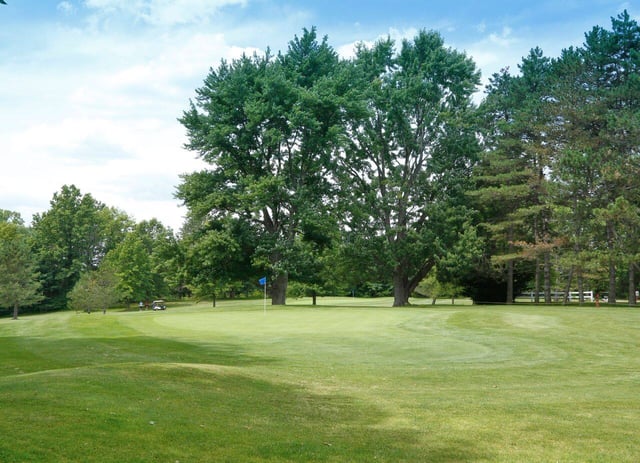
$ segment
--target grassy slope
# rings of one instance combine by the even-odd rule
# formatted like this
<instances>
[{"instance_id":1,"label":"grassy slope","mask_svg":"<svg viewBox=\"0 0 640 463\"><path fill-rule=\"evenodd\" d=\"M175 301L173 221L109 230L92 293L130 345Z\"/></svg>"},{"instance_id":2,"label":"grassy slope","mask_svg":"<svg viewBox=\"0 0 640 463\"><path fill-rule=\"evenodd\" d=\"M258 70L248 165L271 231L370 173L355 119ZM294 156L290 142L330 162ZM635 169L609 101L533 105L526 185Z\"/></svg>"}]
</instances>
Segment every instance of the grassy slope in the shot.
<instances>
[{"instance_id":1,"label":"grassy slope","mask_svg":"<svg viewBox=\"0 0 640 463\"><path fill-rule=\"evenodd\" d=\"M492 461L635 462L640 458L640 310L627 309L442 306L391 310L388 300L330 300L315 308L305 305L263 311L262 302L225 303L215 309L203 304L157 312L91 314L62 313L0 321L0 459L4 463L29 461L84 462L204 462L349 461L424 462Z\"/></svg>"}]
</instances>

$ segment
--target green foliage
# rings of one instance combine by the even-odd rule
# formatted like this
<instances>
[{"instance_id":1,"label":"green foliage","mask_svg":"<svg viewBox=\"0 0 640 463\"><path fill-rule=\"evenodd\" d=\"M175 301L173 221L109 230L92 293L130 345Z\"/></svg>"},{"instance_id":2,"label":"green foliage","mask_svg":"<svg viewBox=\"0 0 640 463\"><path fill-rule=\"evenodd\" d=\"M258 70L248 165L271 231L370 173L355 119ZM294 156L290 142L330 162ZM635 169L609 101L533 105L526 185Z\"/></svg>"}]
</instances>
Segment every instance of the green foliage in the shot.
<instances>
[{"instance_id":1,"label":"green foliage","mask_svg":"<svg viewBox=\"0 0 640 463\"><path fill-rule=\"evenodd\" d=\"M105 260L108 266L113 269L118 279L117 287L122 301L129 303L139 301L148 301L159 295L155 293L153 269L149 253L142 239L134 233L130 233L125 238L117 247L108 254Z\"/></svg>"},{"instance_id":2,"label":"green foliage","mask_svg":"<svg viewBox=\"0 0 640 463\"><path fill-rule=\"evenodd\" d=\"M397 55L390 40L379 42L370 49L360 46L353 66L360 85L360 97L365 111L351 119L345 157L339 157L342 207L345 212L344 227L350 231L350 241L370 256L359 253L361 262L375 259L377 271L392 277L395 294L394 306L405 305L412 291L435 264L438 258L456 241L457 229L444 226L445 218L459 214L464 199L463 195L477 151L477 145L470 117L473 111L470 98L479 82L479 75L473 62L465 55L445 47L442 39L437 33L421 31L412 41L404 41Z\"/></svg>"},{"instance_id":3,"label":"green foliage","mask_svg":"<svg viewBox=\"0 0 640 463\"><path fill-rule=\"evenodd\" d=\"M229 63L223 62L206 77L204 86L196 91L197 97L180 120L187 129L189 140L186 146L211 165L212 169L185 175L176 195L188 206L192 221L209 230L209 221L242 220L257 233L251 259L257 270L272 275L272 303L284 304L289 273L294 272L298 257L296 240L307 226L304 222L316 212L322 213L328 206L326 201L331 190L329 170L332 150L337 144L341 130L341 109L338 89L334 77L340 69L336 53L328 45L326 39L318 42L315 30L304 30L303 36L290 42L287 52L274 58L268 52L264 57L244 56Z\"/></svg>"},{"instance_id":4,"label":"green foliage","mask_svg":"<svg viewBox=\"0 0 640 463\"><path fill-rule=\"evenodd\" d=\"M139 222L132 231L141 241L148 254L151 268L151 275L153 282L153 295L158 296L180 295L185 289L184 260L184 252L172 230L166 227L156 219Z\"/></svg>"},{"instance_id":5,"label":"green foliage","mask_svg":"<svg viewBox=\"0 0 640 463\"><path fill-rule=\"evenodd\" d=\"M184 175L176 196L188 207L188 219L179 237L156 220L135 224L125 213L108 207L71 185L54 194L49 211L35 215L28 239L38 264L45 298L39 309L65 308L67 296L79 279L108 263L118 276L121 296L128 301L195 292L199 297L256 292L258 278L267 275L273 304L284 304L290 279L290 294L386 294L392 284L395 306L407 304L410 294L431 270L438 276L429 284L461 287L477 301L511 303L525 286L551 301L551 289L606 289L612 303L619 292L635 295L639 254L636 249L640 209L640 28L626 11L611 20L611 28L596 27L585 35L585 45L564 50L557 59L549 59L538 46L531 49L513 74L506 68L491 77L484 102L476 109L470 99L480 79L474 63L465 54L446 47L439 33L422 31L397 46L390 38L369 46L358 44L355 58L343 61L313 27L290 41L285 52L240 57L211 70L180 120L189 135L186 146L209 165L207 169ZM0 222L23 226L20 215L0 209Z\"/></svg>"},{"instance_id":6,"label":"green foliage","mask_svg":"<svg viewBox=\"0 0 640 463\"><path fill-rule=\"evenodd\" d=\"M99 269L83 273L74 287L69 294L69 308L76 311L84 311L89 313L93 310L100 310L104 312L109 308L113 306L120 301L120 292L118 289L118 279L114 271L107 265L103 265Z\"/></svg>"},{"instance_id":7,"label":"green foliage","mask_svg":"<svg viewBox=\"0 0 640 463\"><path fill-rule=\"evenodd\" d=\"M105 255L121 241L131 225L131 221L121 212L108 208L88 194L83 195L77 187L64 185L60 192L54 193L50 209L44 213L34 215L32 227L33 231L31 236L34 249L38 257L39 267L43 277L43 291L46 297L46 303L50 308L59 309L65 308L67 303L66 296L78 280L83 272L97 268Z\"/></svg>"},{"instance_id":8,"label":"green foliage","mask_svg":"<svg viewBox=\"0 0 640 463\"><path fill-rule=\"evenodd\" d=\"M185 249L185 278L193 288L197 297L214 297L237 286L236 282L249 279L257 281L259 277L252 266L251 256L255 254L256 238L256 231L248 221L229 218L225 220L208 221L206 225L199 225L183 237L182 241Z\"/></svg>"},{"instance_id":9,"label":"green foliage","mask_svg":"<svg viewBox=\"0 0 640 463\"><path fill-rule=\"evenodd\" d=\"M19 213L12 211L0 209L0 223L13 223L19 225L24 225L24 221Z\"/></svg>"},{"instance_id":10,"label":"green foliage","mask_svg":"<svg viewBox=\"0 0 640 463\"><path fill-rule=\"evenodd\" d=\"M638 258L633 247L622 243L628 239L629 223L636 221L633 217L640 202L638 193L640 169L638 162L640 139L640 81L637 76L640 66L637 49L640 44L640 27L625 11L612 21L611 31L597 26L586 34L584 48L566 50L554 64L553 92L555 96L555 112L563 124L558 128L561 150L553 172L558 203L567 213L562 218L571 228L564 227L571 255L570 266L577 268L579 277L595 266L588 261L594 257L607 260L609 279L609 301L616 302L617 274L620 268L632 268Z\"/></svg>"},{"instance_id":11,"label":"green foliage","mask_svg":"<svg viewBox=\"0 0 640 463\"><path fill-rule=\"evenodd\" d=\"M437 273L437 266L420 282L415 292L422 296L429 297L432 299L432 304L435 304L438 298L449 298L453 299L463 294L463 288L450 282L443 282L439 281Z\"/></svg>"},{"instance_id":12,"label":"green foliage","mask_svg":"<svg viewBox=\"0 0 640 463\"><path fill-rule=\"evenodd\" d=\"M550 303L551 286L570 290L576 283L579 288L597 283L593 278L604 260L608 268L610 301L615 301L619 268L634 268L637 254L626 245L621 253L622 236L627 235L629 214L603 213L621 199L631 205L625 210L632 211L640 204L638 150L640 143L640 81L637 77L640 29L625 11L612 21L611 31L598 26L585 35L584 47L564 49L559 58L551 60L535 47L519 66L521 74L513 77L507 70L493 76L481 109L484 125L485 155L474 173L477 186L471 196L482 214L481 231L487 239L486 257L494 269L503 268L505 273L490 278L507 281L507 301L517 292L511 281L520 277L515 272L518 260L525 259L534 263L536 294L544 279L545 300Z\"/></svg>"},{"instance_id":13,"label":"green foliage","mask_svg":"<svg viewBox=\"0 0 640 463\"><path fill-rule=\"evenodd\" d=\"M10 308L13 312L13 319L17 319L20 307L30 306L40 302L43 298L41 291L41 284L33 254L28 238L28 231L19 222L16 215L5 215L5 220L0 221L0 307Z\"/></svg>"}]
</instances>

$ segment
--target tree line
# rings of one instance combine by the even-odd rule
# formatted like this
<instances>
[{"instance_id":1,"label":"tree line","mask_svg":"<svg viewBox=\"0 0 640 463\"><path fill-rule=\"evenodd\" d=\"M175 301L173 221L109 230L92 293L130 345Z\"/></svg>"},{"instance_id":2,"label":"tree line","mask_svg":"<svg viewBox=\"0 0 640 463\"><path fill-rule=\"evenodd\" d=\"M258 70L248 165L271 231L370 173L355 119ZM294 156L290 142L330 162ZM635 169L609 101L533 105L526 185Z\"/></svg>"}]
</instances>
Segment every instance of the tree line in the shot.
<instances>
[{"instance_id":1,"label":"tree line","mask_svg":"<svg viewBox=\"0 0 640 463\"><path fill-rule=\"evenodd\" d=\"M553 289L600 290L614 303L619 292L635 303L639 206L640 74L640 28L626 11L611 20L610 30L598 26L586 33L584 45L563 50L559 57L549 58L536 46L521 62L516 73L506 68L491 77L481 104L472 101L481 79L470 56L446 46L438 32L424 31L398 44L390 39L357 46L354 58L344 59L313 28L294 38L283 53L246 56L213 67L179 120L189 135L186 147L207 162L208 168L182 176L176 195L188 209L187 219L178 235L155 220L135 224L125 213L106 206L71 185L53 196L50 211L35 215L28 229L12 212L2 211L0 266L23 258L24 275L15 279L34 283L25 293L40 294L19 304L59 309L71 305L79 309L98 308L118 300L128 302L191 292L206 297L256 291L258 280L266 276L273 304L284 304L288 295L349 294L392 294L395 306L405 305L416 291L437 284L481 302L512 302L525 288L550 303ZM21 257L7 253L15 239L31 250ZM0 280L0 306L15 307L3 290L11 284Z\"/></svg>"}]
</instances>

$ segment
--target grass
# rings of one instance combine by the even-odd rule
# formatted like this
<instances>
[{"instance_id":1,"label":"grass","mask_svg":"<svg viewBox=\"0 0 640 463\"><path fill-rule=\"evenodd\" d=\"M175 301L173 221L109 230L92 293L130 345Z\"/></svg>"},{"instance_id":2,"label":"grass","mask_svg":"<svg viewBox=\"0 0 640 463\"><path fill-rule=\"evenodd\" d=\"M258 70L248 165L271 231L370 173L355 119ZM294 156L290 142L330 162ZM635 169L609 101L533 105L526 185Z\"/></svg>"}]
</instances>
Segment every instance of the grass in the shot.
<instances>
[{"instance_id":1,"label":"grass","mask_svg":"<svg viewBox=\"0 0 640 463\"><path fill-rule=\"evenodd\" d=\"M165 312L59 313L0 320L0 462L13 462L479 462L637 462L640 458L640 310L626 308L442 305L392 309L388 299L321 299L315 308L306 300L294 301L285 308L263 307L262 301L222 302L215 309L204 303L171 307Z\"/></svg>"}]
</instances>

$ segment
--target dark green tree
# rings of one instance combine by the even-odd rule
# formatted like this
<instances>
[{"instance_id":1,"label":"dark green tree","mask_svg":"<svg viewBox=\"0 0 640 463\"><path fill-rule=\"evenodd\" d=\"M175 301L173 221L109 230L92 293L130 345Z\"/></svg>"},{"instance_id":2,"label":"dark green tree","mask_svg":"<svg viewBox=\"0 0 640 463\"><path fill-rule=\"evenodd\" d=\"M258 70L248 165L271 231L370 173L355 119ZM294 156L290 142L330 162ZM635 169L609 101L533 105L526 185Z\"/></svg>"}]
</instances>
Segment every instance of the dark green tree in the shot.
<instances>
[{"instance_id":1,"label":"dark green tree","mask_svg":"<svg viewBox=\"0 0 640 463\"><path fill-rule=\"evenodd\" d=\"M557 121L547 112L550 99L548 82L551 62L539 48L533 48L519 66L520 76L511 76L506 69L493 76L485 99L481 107L483 118L485 149L481 162L475 172L476 188L472 195L482 212L482 228L488 240L491 265L485 265L485 269L496 268L495 276L484 270L485 275L491 279L505 282L505 295L499 299L512 304L516 295L516 266L526 272L525 260L534 262L535 276L534 288L537 302L540 291L541 271L543 272L545 301L550 302L552 278L551 269L551 256L557 241L551 226L553 208L550 201L548 173L557 148L550 135Z\"/></svg>"},{"instance_id":2,"label":"dark green tree","mask_svg":"<svg viewBox=\"0 0 640 463\"><path fill-rule=\"evenodd\" d=\"M101 310L104 314L108 308L112 307L120 301L120 293L118 289L118 279L114 271L107 265L101 265L99 269L90 271L83 273L78 281L68 295L69 303L69 308L78 311L85 311L90 314L92 310Z\"/></svg>"},{"instance_id":3,"label":"dark green tree","mask_svg":"<svg viewBox=\"0 0 640 463\"><path fill-rule=\"evenodd\" d=\"M621 269L629 270L629 281L634 280L636 256L624 242L629 239L629 223L637 222L632 216L640 202L639 192L640 166L640 77L640 28L625 11L612 21L612 30L596 27L586 34L583 48L564 50L562 55L554 64L553 92L558 124L557 143L561 151L553 170L559 204L566 209L565 222L574 225L568 236L574 251L573 265L595 267L593 263L585 262L585 259L605 261L608 269L608 293L610 303L615 303L617 297L618 275ZM629 284L629 296L633 303L634 293Z\"/></svg>"},{"instance_id":4,"label":"dark green tree","mask_svg":"<svg viewBox=\"0 0 640 463\"><path fill-rule=\"evenodd\" d=\"M290 42L287 52L278 56L245 56L230 63L223 62L207 76L204 86L197 90L197 98L179 121L187 128L189 141L186 146L211 165L211 169L184 176L177 195L188 208L193 219L207 228L207 222L231 218L245 221L257 234L251 263L258 269L269 274L273 304L285 304L289 273L297 260L295 243L303 228L305 218L326 208L332 185L329 181L330 157L338 142L342 126L342 114L335 77L340 68L337 56L325 39L318 41L315 29L305 30L303 35Z\"/></svg>"},{"instance_id":5,"label":"dark green tree","mask_svg":"<svg viewBox=\"0 0 640 463\"><path fill-rule=\"evenodd\" d=\"M473 108L470 97L479 83L479 74L472 60L464 54L445 47L442 38L437 33L422 31L411 41L404 41L397 55L390 40L378 42L372 48L358 47L354 75L361 87L362 116L352 119L348 140L348 148L338 160L342 169L339 181L343 195L344 225L350 236L350 244L359 250L359 270L366 271L365 261L373 263L377 273L385 275L394 283L394 306L406 305L412 292L436 263L439 257L454 245L465 221L464 193L477 155L478 147L471 119Z\"/></svg>"},{"instance_id":6,"label":"dark green tree","mask_svg":"<svg viewBox=\"0 0 640 463\"><path fill-rule=\"evenodd\" d=\"M474 171L474 188L469 195L480 214L479 228L485 238L484 258L472 273L476 273L477 279L470 276L471 291L476 302L514 302L517 261L523 258L522 249L515 244L530 238L525 216L519 211L522 206L531 204L534 198L531 186L534 173L527 161L522 155L522 145L520 136L514 128L523 96L518 90L518 78L510 74L507 68L492 76L486 91L486 96L479 109L485 149ZM496 284L477 284L482 280L493 280ZM498 289L500 293L490 293L492 288Z\"/></svg>"},{"instance_id":7,"label":"dark green tree","mask_svg":"<svg viewBox=\"0 0 640 463\"><path fill-rule=\"evenodd\" d=\"M66 308L66 296L83 272L97 268L106 253L120 238L105 232L110 222L111 210L88 194L82 194L77 187L64 185L60 192L54 193L49 210L41 214L34 214L32 225L33 232L31 236L35 253L38 257L40 271L43 278L43 290L48 304L55 309Z\"/></svg>"},{"instance_id":8,"label":"dark green tree","mask_svg":"<svg viewBox=\"0 0 640 463\"><path fill-rule=\"evenodd\" d=\"M184 288L184 265L182 252L177 239L172 230L164 226L157 218L140 222L133 228L132 233L139 237L149 255L154 289L153 293L158 297L172 295L180 296L181 292Z\"/></svg>"},{"instance_id":9,"label":"dark green tree","mask_svg":"<svg viewBox=\"0 0 640 463\"><path fill-rule=\"evenodd\" d=\"M185 269L185 280L193 289L196 297L211 297L215 303L217 296L227 290L232 293L242 282L248 279L256 283L260 277L253 267L251 258L255 253L256 232L248 221L228 217L222 220L209 220L205 223L191 228L190 232L184 234L181 242L184 249Z\"/></svg>"},{"instance_id":10,"label":"dark green tree","mask_svg":"<svg viewBox=\"0 0 640 463\"><path fill-rule=\"evenodd\" d=\"M28 231L23 225L10 221L0 220L0 306L8 308L13 310L12 318L17 320L20 307L31 306L42 300L41 287L37 265L28 238ZM17 215L12 215L12 220L16 220Z\"/></svg>"},{"instance_id":11,"label":"dark green tree","mask_svg":"<svg viewBox=\"0 0 640 463\"><path fill-rule=\"evenodd\" d=\"M135 301L147 301L158 296L154 282L154 277L152 263L150 254L141 237L135 233L129 233L121 243L114 249L108 253L105 259L105 264L114 272L118 279L118 288L120 299L128 304Z\"/></svg>"}]
</instances>

